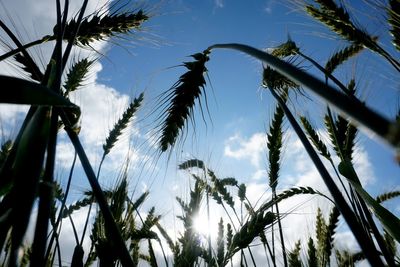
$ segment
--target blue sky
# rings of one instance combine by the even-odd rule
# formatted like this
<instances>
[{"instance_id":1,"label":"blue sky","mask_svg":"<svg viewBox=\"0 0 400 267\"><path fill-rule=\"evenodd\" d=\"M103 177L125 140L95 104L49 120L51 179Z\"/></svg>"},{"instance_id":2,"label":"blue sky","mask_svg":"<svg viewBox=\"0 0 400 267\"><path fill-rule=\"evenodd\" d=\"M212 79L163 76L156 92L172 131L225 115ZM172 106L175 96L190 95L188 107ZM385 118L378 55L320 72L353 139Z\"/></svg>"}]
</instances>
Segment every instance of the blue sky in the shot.
<instances>
[{"instance_id":1,"label":"blue sky","mask_svg":"<svg viewBox=\"0 0 400 267\"><path fill-rule=\"evenodd\" d=\"M260 49L271 48L287 40L289 34L304 52L323 64L327 58L344 45L339 39L292 6L275 1L206 0L202 1L167 0L141 3L153 16L144 25L144 31L133 35L131 40L122 41L122 46L114 45L112 41L94 46L107 56L95 64L92 75L87 80L87 87L72 98L83 109L81 138L94 165L99 163L102 143L113 124L121 114L129 99L145 90L145 104L138 114L136 121L123 136L106 162L101 181L106 187L113 185L131 144L132 172L132 183L139 192L147 188L151 190L150 198L144 211L153 205L164 215L166 224L175 224L174 216L180 213L174 200L175 196L187 197L190 184L189 174L176 170L176 164L193 157L203 160L222 177L232 176L248 184L252 200L256 200L265 192L269 193L266 174L267 159L265 134L275 106L269 93L260 87L262 74L261 63L240 53L221 50L212 52L211 59L207 64L210 81L206 88L210 115L204 123L197 109L195 113L196 128L188 123L187 138L179 143L168 162L167 154L156 160L151 157L156 154L146 141L148 135L157 125L151 113L157 96L172 86L186 70L178 66L184 61L190 61L189 55L202 51L212 44L234 42L248 44ZM348 62L337 76L347 82L355 73L362 100L389 117L393 117L399 108L399 86L393 69L374 54L364 51L358 59ZM358 138L358 150L355 158L359 173L372 195L397 188L399 172L392 150L373 138L361 134ZM288 124L286 123L285 145L279 189L295 185L310 185L325 191L323 184ZM27 0L27 14L19 14L22 3L3 1L9 12L20 16L15 21L17 25L23 25L29 35L25 41L29 41L51 32L53 20L51 1L42 1L36 8ZM313 198L302 198L283 207L289 211L299 203L303 203L295 212L304 216L295 215L291 220L297 222L311 232L317 206L328 206ZM321 127L324 106L309 93L308 99L301 96L293 99L296 113L308 115L316 126ZM367 23L372 33L379 35L386 32L380 25L379 17L375 18L364 12L365 5L360 1L351 1L355 6L349 11L358 16L362 23ZM16 123L24 111L14 106L1 106L0 111L2 122L6 121L5 136L16 135ZM61 168L56 172L60 179L66 176L72 156L71 148L65 135L61 135L58 159ZM86 186L83 181L75 181L73 198L78 198ZM296 229L288 229L286 234L292 238L289 247L298 239ZM37 52L34 56L47 58L50 46L46 46ZM2 67L2 73L15 74L15 69L9 65ZM398 203L390 203L389 208L398 214L400 210ZM94 55L89 51L75 51L75 56ZM389 37L383 34L382 43L391 51L388 43ZM89 9L93 10L101 2L91 1ZM316 75L310 64L304 63L305 69ZM143 167L143 161L156 164ZM343 236L350 239L344 228Z\"/></svg>"}]
</instances>

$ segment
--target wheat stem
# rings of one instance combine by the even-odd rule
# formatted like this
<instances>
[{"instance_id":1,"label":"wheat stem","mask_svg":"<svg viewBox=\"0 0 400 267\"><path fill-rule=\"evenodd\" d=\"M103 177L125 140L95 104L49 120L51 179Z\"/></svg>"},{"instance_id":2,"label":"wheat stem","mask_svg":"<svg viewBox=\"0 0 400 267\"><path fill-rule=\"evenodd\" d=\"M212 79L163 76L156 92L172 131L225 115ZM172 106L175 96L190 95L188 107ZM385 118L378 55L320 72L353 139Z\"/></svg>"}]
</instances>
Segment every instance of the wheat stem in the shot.
<instances>
[{"instance_id":1,"label":"wheat stem","mask_svg":"<svg viewBox=\"0 0 400 267\"><path fill-rule=\"evenodd\" d=\"M241 44L232 43L230 44L216 44L209 47L208 50L219 48L238 50L256 58L269 65L270 65L278 71L292 80L306 87L319 96L325 101L335 107L340 111L375 133L388 143L395 147L400 146L400 141L398 137L400 134L400 125L389 122L386 118L367 107L363 104L348 97L331 86L326 84L313 76L295 67L288 63L281 60L253 47Z\"/></svg>"},{"instance_id":2,"label":"wheat stem","mask_svg":"<svg viewBox=\"0 0 400 267\"><path fill-rule=\"evenodd\" d=\"M348 205L340 191L318 156L314 149L294 117L282 99L272 90L270 90L271 93L283 109L288 120L292 126L303 145L321 176L332 196L337 207L353 233L360 246L366 255L369 261L372 266L382 266L383 264L373 244L369 238L368 240L366 233L362 229L358 222L357 218Z\"/></svg>"},{"instance_id":3,"label":"wheat stem","mask_svg":"<svg viewBox=\"0 0 400 267\"><path fill-rule=\"evenodd\" d=\"M121 234L114 220L106 199L98 182L95 174L92 168L84 150L76 133L72 129L68 127L70 125L66 116L64 112L61 112L61 117L68 135L75 148L93 191L105 220L105 224L110 234L113 238L114 243L116 247L116 251L118 251L121 262L124 267L134 267L133 262L131 257L125 245L124 241L121 236Z\"/></svg>"}]
</instances>

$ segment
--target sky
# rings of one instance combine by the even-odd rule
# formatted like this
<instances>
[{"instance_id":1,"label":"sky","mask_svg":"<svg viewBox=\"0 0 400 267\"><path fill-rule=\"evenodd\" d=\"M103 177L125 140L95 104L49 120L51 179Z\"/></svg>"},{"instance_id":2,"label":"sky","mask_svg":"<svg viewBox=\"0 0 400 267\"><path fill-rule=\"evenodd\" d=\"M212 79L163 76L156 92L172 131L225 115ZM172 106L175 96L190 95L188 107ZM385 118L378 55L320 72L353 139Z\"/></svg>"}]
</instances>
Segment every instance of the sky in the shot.
<instances>
[{"instance_id":1,"label":"sky","mask_svg":"<svg viewBox=\"0 0 400 267\"><path fill-rule=\"evenodd\" d=\"M124 133L106 160L99 179L104 188L114 186L129 154L130 161L129 173L133 199L145 190L150 190L150 195L142 210L144 214L153 206L163 216L162 221L172 232L180 227L176 216L181 212L175 200L176 196L187 199L192 182L189 173L177 169L177 164L191 158L201 159L220 177L234 177L241 183L246 183L250 200L254 203L270 197L271 191L268 187L266 135L275 106L272 96L261 87L262 65L257 61L241 53L224 50L214 50L207 65L208 73L206 90L208 107L203 120L198 108L194 112L195 124L190 123L174 150L158 157L157 148L150 141L160 122L155 119L158 111L154 111L160 95L171 87L186 70L180 64L191 60L190 55L202 51L212 44L238 42L262 49L274 47L290 38L297 43L304 53L324 64L326 59L345 44L321 25L312 21L294 5L287 2L268 0L241 1L237 0L165 0L135 2L132 7L143 7L152 16L143 26L143 30L123 39L114 38L106 42L95 43L94 47L101 55L90 50L75 49L73 55L76 59L87 55L98 59L85 83L86 87L70 98L82 108L82 129L80 137L94 168L97 169L101 156L103 142L131 99L144 92L145 100L133 123ZM373 54L364 50L358 58L345 64L338 77L346 82L355 74L360 98L389 118L393 118L399 108L400 90L393 68ZM369 193L374 195L399 188L399 170L394 158L394 151L368 132L358 135L355 157L356 169ZM0 16L8 23L14 23L22 40L27 43L51 32L55 19L53 0L21 1L1 0ZM327 190L289 124L285 122L284 148L278 191L293 186L311 186L323 192ZM299 238L305 240L314 230L314 223L317 207L321 207L326 215L330 204L315 197L300 197L283 203L281 212L291 212L283 221L289 249ZM371 12L380 10L362 1L351 1L350 12L374 34L379 35L384 46L395 55L379 16L370 16ZM308 116L324 137L322 121L325 106L313 95L304 90L305 96L293 95L291 108L295 113ZM18 131L18 124L28 108L11 105L0 105L0 116L4 138L14 138ZM64 186L73 156L73 149L64 133L59 134L56 176ZM356 249L356 242L341 221L336 238L338 245L348 249ZM71 202L81 197L88 185L81 170L76 170L77 176L72 188ZM34 57L44 64L51 50L51 43L31 50ZM21 75L12 63L1 64L0 73L8 75ZM89 1L88 13L102 6L105 1ZM398 215L400 211L400 204L394 200L386 206ZM73 217L77 225L82 225L86 214L84 210ZM73 248L73 238L66 231L65 235L66 250ZM215 226L220 216L218 208L214 207L211 222ZM310 64L303 62L304 69L317 76ZM72 9L77 11L80 1L71 1Z\"/></svg>"}]
</instances>

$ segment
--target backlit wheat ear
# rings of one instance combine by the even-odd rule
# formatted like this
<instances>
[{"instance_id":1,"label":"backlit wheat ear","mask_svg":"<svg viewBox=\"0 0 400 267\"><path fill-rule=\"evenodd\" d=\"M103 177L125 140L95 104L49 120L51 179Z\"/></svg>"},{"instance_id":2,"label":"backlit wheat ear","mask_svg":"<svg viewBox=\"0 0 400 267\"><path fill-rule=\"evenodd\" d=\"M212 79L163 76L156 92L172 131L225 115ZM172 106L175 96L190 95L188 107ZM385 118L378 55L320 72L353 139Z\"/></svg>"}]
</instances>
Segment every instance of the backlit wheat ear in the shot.
<instances>
[{"instance_id":1,"label":"backlit wheat ear","mask_svg":"<svg viewBox=\"0 0 400 267\"><path fill-rule=\"evenodd\" d=\"M328 115L326 115L324 121L330 138L334 149L338 156L343 156L351 160L353 155L355 142L358 131L357 128L344 118L342 116L338 115L336 120L332 121ZM354 95L356 88L354 78L349 83L347 87L349 92Z\"/></svg>"},{"instance_id":2,"label":"backlit wheat ear","mask_svg":"<svg viewBox=\"0 0 400 267\"><path fill-rule=\"evenodd\" d=\"M336 3L332 0L314 0L320 5L321 9L321 10L343 22L349 24L351 24L350 19L350 17L346 10L345 11L344 7L336 5Z\"/></svg>"},{"instance_id":3,"label":"backlit wheat ear","mask_svg":"<svg viewBox=\"0 0 400 267\"><path fill-rule=\"evenodd\" d=\"M390 191L392 192L387 192L382 194L377 197L376 196L376 201L379 203L395 198L400 196L400 191Z\"/></svg>"},{"instance_id":4,"label":"backlit wheat ear","mask_svg":"<svg viewBox=\"0 0 400 267\"><path fill-rule=\"evenodd\" d=\"M306 5L306 11L313 17L326 25L333 31L345 39L357 44L361 44L369 48L374 51L377 51L376 45L377 45L373 38L365 32L357 28L349 21L344 21L338 20L330 14L318 9L311 5Z\"/></svg>"},{"instance_id":5,"label":"backlit wheat ear","mask_svg":"<svg viewBox=\"0 0 400 267\"><path fill-rule=\"evenodd\" d=\"M178 246L168 234L167 232L158 221L156 224L156 226L157 228L162 236L163 236L167 243L170 249L173 253L174 255L178 255L180 252L179 244Z\"/></svg>"},{"instance_id":6,"label":"backlit wheat ear","mask_svg":"<svg viewBox=\"0 0 400 267\"><path fill-rule=\"evenodd\" d=\"M120 34L125 34L140 27L142 23L146 21L149 17L145 14L143 10L140 10L134 13L130 12L120 14L102 15L96 14L90 17L83 20L80 25L79 31L76 37L76 42L78 45L85 46L96 40L104 40L110 37ZM76 26L76 22L73 18L66 26L63 38L68 40L72 35ZM54 35L57 35L57 28L54 28Z\"/></svg>"},{"instance_id":7,"label":"backlit wheat ear","mask_svg":"<svg viewBox=\"0 0 400 267\"><path fill-rule=\"evenodd\" d=\"M85 78L91 66L94 62L95 61L89 60L87 59L89 58L84 58L73 64L68 73L67 74L66 80L64 84L65 93L63 94L67 97L70 92L76 91L82 84L82 82Z\"/></svg>"},{"instance_id":8,"label":"backlit wheat ear","mask_svg":"<svg viewBox=\"0 0 400 267\"><path fill-rule=\"evenodd\" d=\"M238 196L240 201L243 202L246 198L246 185L243 183L239 185L238 188Z\"/></svg>"},{"instance_id":9,"label":"backlit wheat ear","mask_svg":"<svg viewBox=\"0 0 400 267\"><path fill-rule=\"evenodd\" d=\"M313 238L310 237L308 243L308 250L307 254L308 258L307 257L308 266L311 267L318 267L318 262L316 253L316 249L315 247Z\"/></svg>"},{"instance_id":10,"label":"backlit wheat ear","mask_svg":"<svg viewBox=\"0 0 400 267\"><path fill-rule=\"evenodd\" d=\"M218 224L217 246L217 266L223 266L225 252L224 235L224 222L222 218L222 216Z\"/></svg>"},{"instance_id":11,"label":"backlit wheat ear","mask_svg":"<svg viewBox=\"0 0 400 267\"><path fill-rule=\"evenodd\" d=\"M309 121L304 117L300 117L300 120L307 134L307 135L317 149L321 155L325 157L326 159L331 160L331 156L329 150L320 138L318 134L314 129Z\"/></svg>"},{"instance_id":12,"label":"backlit wheat ear","mask_svg":"<svg viewBox=\"0 0 400 267\"><path fill-rule=\"evenodd\" d=\"M310 194L315 195L319 195L326 198L331 201L327 196L320 192L310 187L294 187L284 191L276 196L275 199L269 201L265 203L257 210L262 211L263 211L267 210L277 203L281 201L291 197L295 195Z\"/></svg>"},{"instance_id":13,"label":"backlit wheat ear","mask_svg":"<svg viewBox=\"0 0 400 267\"><path fill-rule=\"evenodd\" d=\"M280 167L280 158L282 146L282 137L283 135L282 126L284 115L283 109L278 105L277 106L270 127L269 132L267 135L267 145L269 152L269 184L271 188L275 191L278 183L278 179Z\"/></svg>"},{"instance_id":14,"label":"backlit wheat ear","mask_svg":"<svg viewBox=\"0 0 400 267\"><path fill-rule=\"evenodd\" d=\"M190 159L178 165L178 168L181 170L186 170L190 168L196 168L205 169L205 165L204 162L198 159Z\"/></svg>"},{"instance_id":15,"label":"backlit wheat ear","mask_svg":"<svg viewBox=\"0 0 400 267\"><path fill-rule=\"evenodd\" d=\"M299 88L299 86L294 82L278 72L273 68L268 65L263 65L263 75L262 86L268 88L272 90L277 90L282 95L286 95L287 88ZM286 42L272 49L273 50L269 53L273 56L280 58L285 58L296 55L300 51L296 44L289 38ZM289 63L290 62L293 57L289 59Z\"/></svg>"},{"instance_id":16,"label":"backlit wheat ear","mask_svg":"<svg viewBox=\"0 0 400 267\"><path fill-rule=\"evenodd\" d=\"M268 66L266 66L263 70L263 80L262 84L263 86L271 89L276 90L284 95L285 95L285 90L289 88L299 88L300 86L277 71L272 68Z\"/></svg>"},{"instance_id":17,"label":"backlit wheat ear","mask_svg":"<svg viewBox=\"0 0 400 267\"><path fill-rule=\"evenodd\" d=\"M76 202L77 203L72 204L68 207L64 208L62 215L62 218L66 218L71 215L75 211L77 211L84 207L88 206L92 203L96 201L95 200L93 197L87 197L85 198Z\"/></svg>"},{"instance_id":18,"label":"backlit wheat ear","mask_svg":"<svg viewBox=\"0 0 400 267\"><path fill-rule=\"evenodd\" d=\"M264 212L258 212L249 219L246 223L242 225L238 232L234 234L232 240L231 249L228 253L228 258L232 257L236 252L249 246L252 241L257 237L258 237L261 232L276 219L274 214L270 212L262 213Z\"/></svg>"},{"instance_id":19,"label":"backlit wheat ear","mask_svg":"<svg viewBox=\"0 0 400 267\"><path fill-rule=\"evenodd\" d=\"M299 49L294 41L292 41L289 37L288 40L284 43L278 46L273 48L272 52L270 54L277 57L282 58L295 55L298 53Z\"/></svg>"},{"instance_id":20,"label":"backlit wheat ear","mask_svg":"<svg viewBox=\"0 0 400 267\"><path fill-rule=\"evenodd\" d=\"M122 116L114 126L114 127L110 132L107 138L106 139L105 144L103 144L104 155L107 155L115 144L122 132L128 125L129 122L142 103L144 96L142 92L137 99L136 97L130 104L123 114Z\"/></svg>"},{"instance_id":21,"label":"backlit wheat ear","mask_svg":"<svg viewBox=\"0 0 400 267\"><path fill-rule=\"evenodd\" d=\"M298 240L295 244L295 246L293 250L289 252L288 258L289 266L292 267L300 267L302 266L300 258L300 254L301 246L300 240Z\"/></svg>"},{"instance_id":22,"label":"backlit wheat ear","mask_svg":"<svg viewBox=\"0 0 400 267\"><path fill-rule=\"evenodd\" d=\"M329 259L332 251L334 234L336 233L336 229L339 219L340 214L338 209L334 206L331 211L329 217L328 224L326 225L325 242L324 250L324 254L326 258L326 262L330 263L329 262Z\"/></svg>"},{"instance_id":23,"label":"backlit wheat ear","mask_svg":"<svg viewBox=\"0 0 400 267\"><path fill-rule=\"evenodd\" d=\"M328 73L332 73L335 69L345 61L351 57L352 57L359 53L359 52L365 47L359 44L354 43L337 52L328 60L325 66L325 68Z\"/></svg>"},{"instance_id":24,"label":"backlit wheat ear","mask_svg":"<svg viewBox=\"0 0 400 267\"><path fill-rule=\"evenodd\" d=\"M387 11L388 15L388 21L391 27L390 32L392 35L393 39L392 41L396 49L400 51L400 2L397 0L389 0L389 7Z\"/></svg>"},{"instance_id":25,"label":"backlit wheat ear","mask_svg":"<svg viewBox=\"0 0 400 267\"><path fill-rule=\"evenodd\" d=\"M22 65L22 69L26 72L29 73L31 78L36 81L41 82L43 78L43 74L37 66L38 65L32 65L30 60L29 60L21 53L19 53L15 55L14 58L18 63Z\"/></svg>"},{"instance_id":26,"label":"backlit wheat ear","mask_svg":"<svg viewBox=\"0 0 400 267\"><path fill-rule=\"evenodd\" d=\"M179 79L171 88L167 94L165 101L169 101L169 102L162 116L163 121L161 128L162 133L159 140L159 144L161 151L165 151L174 144L187 119L192 116L193 109L196 99L199 99L206 83L203 75L207 71L205 64L209 59L208 55L210 51L204 51L203 53L199 53L191 56L196 60L193 62L185 62L184 65L189 71L182 75Z\"/></svg>"},{"instance_id":27,"label":"backlit wheat ear","mask_svg":"<svg viewBox=\"0 0 400 267\"><path fill-rule=\"evenodd\" d=\"M317 253L318 261L321 266L326 266L323 264L325 261L324 252L325 246L326 234L326 230L327 226L324 219L320 208L317 209L316 224L316 229L317 249Z\"/></svg>"},{"instance_id":28,"label":"backlit wheat ear","mask_svg":"<svg viewBox=\"0 0 400 267\"><path fill-rule=\"evenodd\" d=\"M381 47L378 44L375 37L370 36L367 32L359 28L353 23L352 23L344 9L336 6L333 1L327 1L331 4L327 5L321 5L321 10L312 5L306 5L305 9L307 13L324 24L328 27L334 32L343 38L355 44L362 45L371 50L377 53L388 60L396 69L396 70L400 71L400 63L396 60L388 53ZM324 1L317 1L320 2L326 2Z\"/></svg>"}]
</instances>

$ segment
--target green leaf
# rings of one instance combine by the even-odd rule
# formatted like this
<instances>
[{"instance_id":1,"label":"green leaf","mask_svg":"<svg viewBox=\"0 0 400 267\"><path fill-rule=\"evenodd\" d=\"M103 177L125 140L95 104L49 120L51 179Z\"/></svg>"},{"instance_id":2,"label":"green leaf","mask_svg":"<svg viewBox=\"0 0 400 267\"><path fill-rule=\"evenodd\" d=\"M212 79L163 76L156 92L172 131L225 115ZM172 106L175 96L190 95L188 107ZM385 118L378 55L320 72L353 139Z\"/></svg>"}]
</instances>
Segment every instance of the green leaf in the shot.
<instances>
[{"instance_id":1,"label":"green leaf","mask_svg":"<svg viewBox=\"0 0 400 267\"><path fill-rule=\"evenodd\" d=\"M46 87L37 83L25 80L18 78L0 75L0 83L3 87L0 96L0 103L19 104L37 105L50 106L66 106L71 107L75 105L68 100L62 96L52 91Z\"/></svg>"},{"instance_id":2,"label":"green leaf","mask_svg":"<svg viewBox=\"0 0 400 267\"><path fill-rule=\"evenodd\" d=\"M363 188L357 181L354 176L354 169L349 167L349 163L341 162L339 165L339 172L348 179L349 182L366 203L372 211L382 224L385 229L392 237L396 239L397 242L400 242L400 220L388 210L382 206L367 192Z\"/></svg>"}]
</instances>

